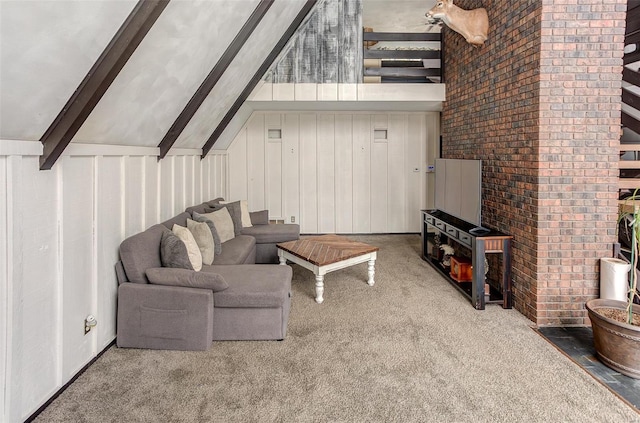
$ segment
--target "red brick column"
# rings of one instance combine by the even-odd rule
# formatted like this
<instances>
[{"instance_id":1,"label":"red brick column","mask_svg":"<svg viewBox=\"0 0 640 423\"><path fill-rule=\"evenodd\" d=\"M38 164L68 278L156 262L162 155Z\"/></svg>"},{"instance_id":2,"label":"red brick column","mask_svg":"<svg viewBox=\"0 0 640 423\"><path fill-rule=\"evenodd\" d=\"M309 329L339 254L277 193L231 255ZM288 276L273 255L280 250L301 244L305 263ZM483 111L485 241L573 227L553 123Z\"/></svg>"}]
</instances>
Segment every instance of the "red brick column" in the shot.
<instances>
[{"instance_id":1,"label":"red brick column","mask_svg":"<svg viewBox=\"0 0 640 423\"><path fill-rule=\"evenodd\" d=\"M615 2L573 0L554 5L553 1L496 0L489 2L462 0L455 3L466 10L483 6L488 10L490 24L489 39L480 50L469 46L460 35L444 29L447 96L442 115L443 157L482 159L484 163L483 182L483 223L514 235L513 274L515 307L538 325L588 325L583 301L598 294L598 258L610 255L615 238L617 183L617 147L619 138L621 69L626 5Z\"/></svg>"},{"instance_id":2,"label":"red brick column","mask_svg":"<svg viewBox=\"0 0 640 423\"><path fill-rule=\"evenodd\" d=\"M583 308L585 300L599 296L599 258L612 256L612 244L616 241L617 197L621 105L621 83L626 1L576 0L560 3L549 0L544 0L541 14L539 173L538 228L537 323L542 324L581 325L589 323Z\"/></svg>"}]
</instances>

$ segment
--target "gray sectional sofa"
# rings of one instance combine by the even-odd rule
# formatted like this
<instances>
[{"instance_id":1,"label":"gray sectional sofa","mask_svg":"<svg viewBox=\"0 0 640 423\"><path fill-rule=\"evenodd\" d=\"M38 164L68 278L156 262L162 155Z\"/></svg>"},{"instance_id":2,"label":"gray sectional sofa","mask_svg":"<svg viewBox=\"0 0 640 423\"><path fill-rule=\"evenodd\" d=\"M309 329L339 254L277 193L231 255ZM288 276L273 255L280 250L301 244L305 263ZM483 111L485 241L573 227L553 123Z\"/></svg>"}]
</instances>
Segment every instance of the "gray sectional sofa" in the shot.
<instances>
[{"instance_id":1,"label":"gray sectional sofa","mask_svg":"<svg viewBox=\"0 0 640 423\"><path fill-rule=\"evenodd\" d=\"M212 265L203 265L200 271L162 266L161 241L175 224L186 227L187 221L195 213L207 213L211 203L203 203L125 240L120 245L120 260L115 267L118 280L117 342L118 347L185 350L207 350L214 340L281 340L285 338L290 307L292 271L290 267L270 263L277 263L276 243L299 238L299 225L269 224L264 212L251 213L252 227L244 228L242 233L221 244L221 253L215 256Z\"/></svg>"}]
</instances>

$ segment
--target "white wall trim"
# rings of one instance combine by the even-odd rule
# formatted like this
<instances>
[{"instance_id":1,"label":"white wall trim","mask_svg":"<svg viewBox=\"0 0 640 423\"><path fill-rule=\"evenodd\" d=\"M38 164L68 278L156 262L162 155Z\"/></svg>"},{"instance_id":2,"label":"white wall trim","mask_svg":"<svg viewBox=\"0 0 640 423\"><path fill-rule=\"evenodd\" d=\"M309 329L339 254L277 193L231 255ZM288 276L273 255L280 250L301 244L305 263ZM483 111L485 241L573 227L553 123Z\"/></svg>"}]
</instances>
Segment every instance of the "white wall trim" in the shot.
<instances>
[{"instance_id":1,"label":"white wall trim","mask_svg":"<svg viewBox=\"0 0 640 423\"><path fill-rule=\"evenodd\" d=\"M201 156L202 154L202 149L180 148L171 148L167 154L167 156Z\"/></svg>"},{"instance_id":2,"label":"white wall trim","mask_svg":"<svg viewBox=\"0 0 640 423\"><path fill-rule=\"evenodd\" d=\"M43 154L43 144L39 141L30 141L10 140L0 139L0 156L39 156Z\"/></svg>"},{"instance_id":3,"label":"white wall trim","mask_svg":"<svg viewBox=\"0 0 640 423\"><path fill-rule=\"evenodd\" d=\"M72 143L65 149L63 156L159 156L160 152L159 148L155 147L117 145Z\"/></svg>"}]
</instances>

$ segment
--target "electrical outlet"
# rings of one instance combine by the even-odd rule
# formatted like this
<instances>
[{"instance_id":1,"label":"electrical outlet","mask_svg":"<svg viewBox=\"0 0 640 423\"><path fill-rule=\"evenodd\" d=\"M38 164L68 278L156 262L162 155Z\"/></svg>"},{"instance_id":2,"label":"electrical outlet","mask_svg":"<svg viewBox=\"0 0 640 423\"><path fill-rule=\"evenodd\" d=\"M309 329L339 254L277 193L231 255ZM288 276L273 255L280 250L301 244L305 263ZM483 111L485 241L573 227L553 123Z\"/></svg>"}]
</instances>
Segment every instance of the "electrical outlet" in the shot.
<instances>
[{"instance_id":1,"label":"electrical outlet","mask_svg":"<svg viewBox=\"0 0 640 423\"><path fill-rule=\"evenodd\" d=\"M88 315L90 316L87 316L84 322L84 333L85 335L91 331L91 329L97 325L97 321L93 315Z\"/></svg>"},{"instance_id":2,"label":"electrical outlet","mask_svg":"<svg viewBox=\"0 0 640 423\"><path fill-rule=\"evenodd\" d=\"M291 216L291 221L290 219L291 223L295 223L295 216Z\"/></svg>"}]
</instances>

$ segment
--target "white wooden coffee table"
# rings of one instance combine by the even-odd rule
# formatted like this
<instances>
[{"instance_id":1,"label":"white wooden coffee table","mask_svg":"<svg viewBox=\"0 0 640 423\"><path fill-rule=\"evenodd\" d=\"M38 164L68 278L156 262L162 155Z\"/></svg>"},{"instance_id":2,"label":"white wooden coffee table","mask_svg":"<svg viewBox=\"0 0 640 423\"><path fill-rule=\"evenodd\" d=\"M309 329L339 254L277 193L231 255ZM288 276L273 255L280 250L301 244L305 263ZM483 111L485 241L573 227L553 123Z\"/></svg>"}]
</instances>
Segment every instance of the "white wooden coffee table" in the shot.
<instances>
[{"instance_id":1,"label":"white wooden coffee table","mask_svg":"<svg viewBox=\"0 0 640 423\"><path fill-rule=\"evenodd\" d=\"M315 300L318 304L323 302L324 284L324 275L330 272L362 263L368 262L368 285L374 286L375 262L379 248L363 243L350 240L346 237L335 235L322 235L324 236L311 237L277 244L279 260L281 265L285 265L288 260L312 271L315 275L316 282L315 287L316 295Z\"/></svg>"}]
</instances>

